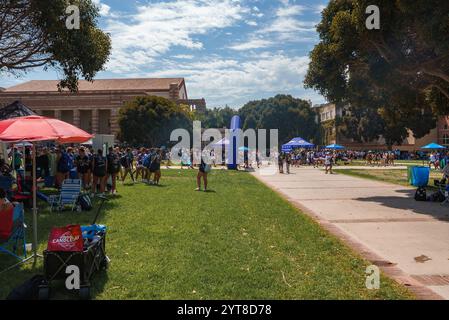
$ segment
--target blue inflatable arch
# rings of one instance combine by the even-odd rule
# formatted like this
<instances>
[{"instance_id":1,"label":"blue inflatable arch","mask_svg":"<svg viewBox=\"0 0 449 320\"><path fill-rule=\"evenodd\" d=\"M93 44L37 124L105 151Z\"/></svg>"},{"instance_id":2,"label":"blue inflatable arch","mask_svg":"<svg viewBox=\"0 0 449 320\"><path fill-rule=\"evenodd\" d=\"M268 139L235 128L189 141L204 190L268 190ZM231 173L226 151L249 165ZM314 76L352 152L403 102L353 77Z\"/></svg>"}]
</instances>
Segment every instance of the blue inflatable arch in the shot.
<instances>
[{"instance_id":1,"label":"blue inflatable arch","mask_svg":"<svg viewBox=\"0 0 449 320\"><path fill-rule=\"evenodd\" d=\"M238 150L239 146L238 146L240 131L241 133L241 118L238 116L234 116L231 121L230 130L229 145L227 146L228 150L227 162L228 164L227 166L229 170L237 170L238 163Z\"/></svg>"}]
</instances>

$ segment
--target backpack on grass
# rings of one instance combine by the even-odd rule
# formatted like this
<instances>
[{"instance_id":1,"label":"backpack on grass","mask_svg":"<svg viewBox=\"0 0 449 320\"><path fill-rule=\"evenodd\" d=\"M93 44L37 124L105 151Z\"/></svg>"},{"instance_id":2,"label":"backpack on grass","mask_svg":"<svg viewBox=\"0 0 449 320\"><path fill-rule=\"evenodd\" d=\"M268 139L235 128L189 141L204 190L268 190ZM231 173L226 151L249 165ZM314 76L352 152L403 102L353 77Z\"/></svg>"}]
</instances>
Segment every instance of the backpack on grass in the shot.
<instances>
[{"instance_id":1,"label":"backpack on grass","mask_svg":"<svg viewBox=\"0 0 449 320\"><path fill-rule=\"evenodd\" d=\"M84 194L86 195L80 195L78 201L78 202L80 206L82 211L91 211L93 207L91 199L89 196L90 195Z\"/></svg>"},{"instance_id":2,"label":"backpack on grass","mask_svg":"<svg viewBox=\"0 0 449 320\"><path fill-rule=\"evenodd\" d=\"M11 293L7 296L6 300L37 300L39 293L39 286L45 283L45 278L41 275L36 275L31 278L11 291Z\"/></svg>"},{"instance_id":3,"label":"backpack on grass","mask_svg":"<svg viewBox=\"0 0 449 320\"><path fill-rule=\"evenodd\" d=\"M416 191L414 197L416 201L427 201L426 189L423 187L419 187Z\"/></svg>"}]
</instances>

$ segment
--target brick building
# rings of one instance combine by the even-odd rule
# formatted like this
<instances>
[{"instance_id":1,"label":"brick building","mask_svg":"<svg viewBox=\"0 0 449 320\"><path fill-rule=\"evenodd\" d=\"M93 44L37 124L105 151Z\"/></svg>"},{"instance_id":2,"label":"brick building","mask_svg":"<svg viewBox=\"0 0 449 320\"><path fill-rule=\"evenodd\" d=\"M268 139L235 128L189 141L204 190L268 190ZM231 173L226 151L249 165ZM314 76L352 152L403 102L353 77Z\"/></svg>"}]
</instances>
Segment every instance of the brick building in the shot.
<instances>
[{"instance_id":1,"label":"brick building","mask_svg":"<svg viewBox=\"0 0 449 320\"><path fill-rule=\"evenodd\" d=\"M119 130L118 121L118 111L125 103L139 96L155 95L169 99L177 103L189 105L191 109L197 112L204 112L206 108L206 101L202 99L189 100L185 80L181 78L164 78L156 79L146 78L144 79L113 79L97 80L90 82L83 80L79 82L79 89L78 93L59 92L57 86L59 81L31 81L8 88L0 90L0 107L19 101L26 105L38 114L63 120L93 134L117 134Z\"/></svg>"},{"instance_id":2,"label":"brick building","mask_svg":"<svg viewBox=\"0 0 449 320\"><path fill-rule=\"evenodd\" d=\"M384 138L380 137L378 140L361 143L348 138L339 132L336 123L336 117L342 117L346 111L343 108L331 103L315 106L316 115L321 128L322 145L339 144L353 150L386 150L388 147L385 142ZM414 151L418 150L423 146L433 142L449 147L449 117L440 117L437 122L435 129L431 130L429 134L421 138L417 139L413 136L413 132L409 131L409 136L405 139L402 144L393 146L393 149L404 151Z\"/></svg>"}]
</instances>

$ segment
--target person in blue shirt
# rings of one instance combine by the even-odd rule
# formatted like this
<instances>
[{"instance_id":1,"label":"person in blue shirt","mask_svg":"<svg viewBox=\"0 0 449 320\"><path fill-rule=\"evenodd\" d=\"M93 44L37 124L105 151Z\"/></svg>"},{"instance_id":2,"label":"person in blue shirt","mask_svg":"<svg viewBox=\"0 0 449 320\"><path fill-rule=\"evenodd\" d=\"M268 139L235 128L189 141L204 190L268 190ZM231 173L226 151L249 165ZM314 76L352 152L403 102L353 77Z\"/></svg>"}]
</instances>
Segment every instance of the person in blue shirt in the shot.
<instances>
[{"instance_id":1,"label":"person in blue shirt","mask_svg":"<svg viewBox=\"0 0 449 320\"><path fill-rule=\"evenodd\" d=\"M61 186L63 181L67 179L68 179L70 170L70 158L68 154L63 147L60 147L57 151L57 172L56 181L57 187Z\"/></svg>"}]
</instances>

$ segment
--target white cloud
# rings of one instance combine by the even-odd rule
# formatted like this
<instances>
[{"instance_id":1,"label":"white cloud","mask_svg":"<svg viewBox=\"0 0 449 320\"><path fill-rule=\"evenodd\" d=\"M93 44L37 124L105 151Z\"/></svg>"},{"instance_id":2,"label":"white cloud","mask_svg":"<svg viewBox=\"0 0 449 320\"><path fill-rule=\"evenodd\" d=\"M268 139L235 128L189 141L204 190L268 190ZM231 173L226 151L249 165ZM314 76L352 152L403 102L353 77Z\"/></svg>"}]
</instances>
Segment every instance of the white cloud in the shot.
<instances>
[{"instance_id":1,"label":"white cloud","mask_svg":"<svg viewBox=\"0 0 449 320\"><path fill-rule=\"evenodd\" d=\"M250 26L258 26L258 23L255 21L252 20L249 20L245 21L246 24Z\"/></svg>"},{"instance_id":2,"label":"white cloud","mask_svg":"<svg viewBox=\"0 0 449 320\"><path fill-rule=\"evenodd\" d=\"M111 7L108 5L101 3L101 0L93 0L93 2L99 9L100 15L103 16L108 16L110 13Z\"/></svg>"},{"instance_id":3,"label":"white cloud","mask_svg":"<svg viewBox=\"0 0 449 320\"><path fill-rule=\"evenodd\" d=\"M180 54L178 55L173 56L173 58L177 59L181 59L190 60L194 59L195 56L194 55Z\"/></svg>"},{"instance_id":4,"label":"white cloud","mask_svg":"<svg viewBox=\"0 0 449 320\"><path fill-rule=\"evenodd\" d=\"M271 46L273 43L271 41L262 39L253 39L242 43L236 44L229 47L231 49L237 51L242 51L254 49L265 48Z\"/></svg>"},{"instance_id":5,"label":"white cloud","mask_svg":"<svg viewBox=\"0 0 449 320\"><path fill-rule=\"evenodd\" d=\"M314 13L319 14L321 14L323 10L328 6L322 4L320 5L316 5L314 12Z\"/></svg>"},{"instance_id":6,"label":"white cloud","mask_svg":"<svg viewBox=\"0 0 449 320\"><path fill-rule=\"evenodd\" d=\"M260 35L271 36L281 41L298 42L303 42L311 39L311 35L316 32L315 28L316 22L310 21L304 21L297 17L303 13L307 8L300 5L291 5L288 0L284 1L280 1L284 4L276 10L275 17L269 24L257 32Z\"/></svg>"},{"instance_id":7,"label":"white cloud","mask_svg":"<svg viewBox=\"0 0 449 320\"><path fill-rule=\"evenodd\" d=\"M236 22L243 19L243 15L247 13L247 9L241 6L238 1L228 0L179 0L175 1L151 3L139 6L136 14L122 20L110 19L107 24L107 29L111 33L113 49L108 69L115 72L137 71L141 65L150 62L155 58L167 53L170 49L177 46L193 50L203 49L203 43L195 37L206 34L214 30L230 27ZM143 60L135 59L137 55Z\"/></svg>"},{"instance_id":8,"label":"white cloud","mask_svg":"<svg viewBox=\"0 0 449 320\"><path fill-rule=\"evenodd\" d=\"M255 97L268 97L280 93L291 93L306 94L302 88L302 82L308 67L309 58L305 56L299 57L290 57L282 53L274 53L266 52L242 62L231 59L225 59L217 57L210 57L197 61L181 65L175 63L165 64L163 70L143 75L153 77L164 77L183 76L187 78L187 84L189 95L193 97L205 97L210 107L221 106L226 103L234 107L239 107Z\"/></svg>"},{"instance_id":9,"label":"white cloud","mask_svg":"<svg viewBox=\"0 0 449 320\"><path fill-rule=\"evenodd\" d=\"M289 6L281 7L277 10L276 15L279 17L289 17L299 15L300 15L307 9L303 6L299 5L287 5Z\"/></svg>"}]
</instances>

